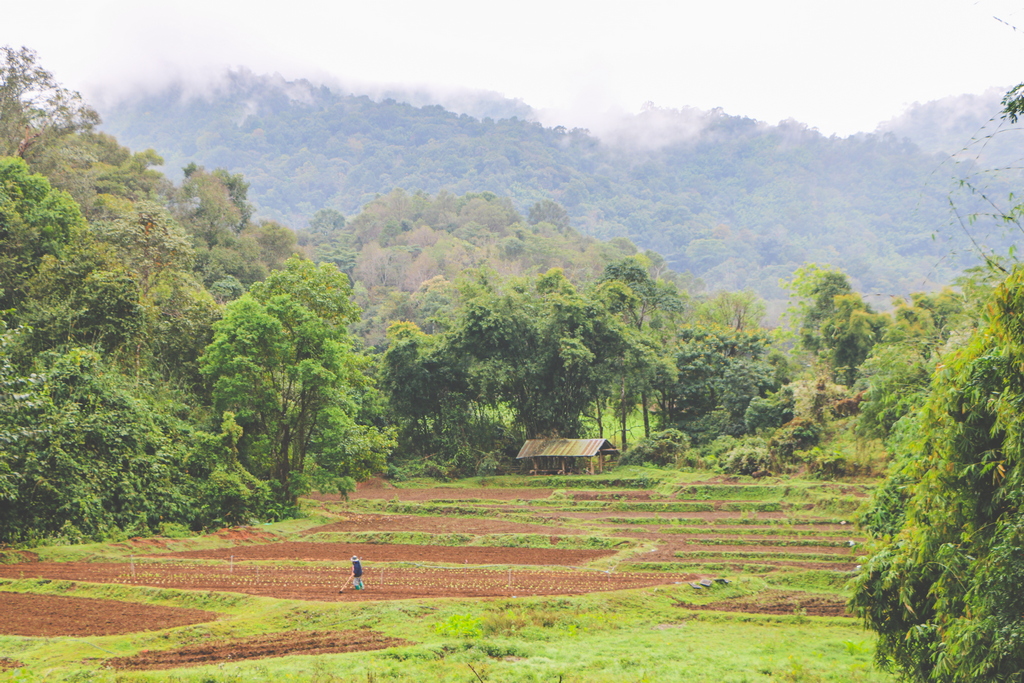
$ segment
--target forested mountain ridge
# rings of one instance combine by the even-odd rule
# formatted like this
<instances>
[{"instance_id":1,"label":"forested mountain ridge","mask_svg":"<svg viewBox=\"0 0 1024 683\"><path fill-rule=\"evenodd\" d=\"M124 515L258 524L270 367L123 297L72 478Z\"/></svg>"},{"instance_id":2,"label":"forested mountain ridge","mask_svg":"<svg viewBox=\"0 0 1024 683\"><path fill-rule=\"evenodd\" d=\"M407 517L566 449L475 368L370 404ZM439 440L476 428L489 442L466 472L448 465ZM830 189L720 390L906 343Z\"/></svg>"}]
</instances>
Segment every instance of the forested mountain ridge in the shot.
<instances>
[{"instance_id":1,"label":"forested mountain ridge","mask_svg":"<svg viewBox=\"0 0 1024 683\"><path fill-rule=\"evenodd\" d=\"M190 161L245 174L258 213L297 226L324 207L350 214L374 197L400 187L408 191L492 192L509 197L521 212L545 197L561 203L580 232L605 238L624 235L641 247L661 252L676 271L690 271L714 288L752 288L771 301L784 298L776 282L809 260L843 267L862 291L889 295L936 287L972 261L968 242L950 212L951 173L966 174L971 168L944 166L945 155L925 153L912 143L892 135L827 137L794 121L773 126L718 111L695 113L648 108L610 145L581 129L550 128L515 118L496 121L455 114L437 106L416 107L395 101L343 95L307 82L287 82L242 72L230 74L218 90L203 96L186 96L181 85L105 108L103 127L134 148L159 148L170 172ZM979 209L967 192L953 200L962 215ZM990 186L990 196L1007 196L1008 190Z\"/></svg>"}]
</instances>

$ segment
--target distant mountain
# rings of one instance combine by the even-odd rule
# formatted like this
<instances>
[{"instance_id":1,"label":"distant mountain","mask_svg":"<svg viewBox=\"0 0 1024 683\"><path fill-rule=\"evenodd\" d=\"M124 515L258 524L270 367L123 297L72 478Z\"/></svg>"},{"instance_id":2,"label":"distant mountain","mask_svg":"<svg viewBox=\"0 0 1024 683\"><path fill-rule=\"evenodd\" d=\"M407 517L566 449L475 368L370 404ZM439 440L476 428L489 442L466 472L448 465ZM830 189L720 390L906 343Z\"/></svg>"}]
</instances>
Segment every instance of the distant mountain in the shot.
<instances>
[{"instance_id":1,"label":"distant mountain","mask_svg":"<svg viewBox=\"0 0 1024 683\"><path fill-rule=\"evenodd\" d=\"M876 130L880 134L891 133L901 138L908 138L924 150L978 163L984 167L992 169L1013 166L1021 166L1024 159L1024 126L1010 124L1000 117L1002 99L1008 89L996 87L979 94L967 94L948 97L924 103L913 103L903 114L880 124Z\"/></svg>"},{"instance_id":2,"label":"distant mountain","mask_svg":"<svg viewBox=\"0 0 1024 683\"><path fill-rule=\"evenodd\" d=\"M324 86L238 72L228 75L219 89L201 97L186 97L183 85L124 101L103 111L104 129L135 149L152 147L164 156L171 174L189 162L244 173L260 215L301 227L318 208L333 208L351 216L371 199L399 186L409 191L491 192L510 197L523 214L538 200L550 198L564 206L577 230L602 238L621 236L664 255L671 267L701 276L710 288L752 288L770 300L784 297L777 281L808 260L844 267L862 291L888 295L933 288L975 261L958 219L949 212L951 201L961 215L984 207L956 182L976 171L976 163L949 164L947 155L931 153L896 134L861 134L847 138L827 137L794 121L774 126L717 111L647 109L599 139L585 130L546 127L517 117L480 119L432 105L418 107L392 99L376 100L336 92ZM477 108L528 112L523 105L491 96ZM976 223L970 230L985 244L1005 245L1006 239ZM990 197L1007 196L1012 185L995 183L986 188Z\"/></svg>"}]
</instances>

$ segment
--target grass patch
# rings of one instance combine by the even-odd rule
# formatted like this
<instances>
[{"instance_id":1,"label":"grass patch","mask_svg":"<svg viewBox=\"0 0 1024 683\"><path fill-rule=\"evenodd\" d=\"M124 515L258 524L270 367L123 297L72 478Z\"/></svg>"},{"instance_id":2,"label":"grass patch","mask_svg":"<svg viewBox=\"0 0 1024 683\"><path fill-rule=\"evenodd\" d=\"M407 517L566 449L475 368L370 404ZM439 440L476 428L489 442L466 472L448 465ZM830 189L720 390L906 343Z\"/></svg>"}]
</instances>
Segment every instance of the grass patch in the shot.
<instances>
[{"instance_id":1,"label":"grass patch","mask_svg":"<svg viewBox=\"0 0 1024 683\"><path fill-rule=\"evenodd\" d=\"M762 560L782 560L808 562L817 562L842 563L849 564L854 562L856 558L851 556L845 556L817 553L793 553L759 552L729 551L682 551L674 553L674 557L685 558L700 558Z\"/></svg>"}]
</instances>

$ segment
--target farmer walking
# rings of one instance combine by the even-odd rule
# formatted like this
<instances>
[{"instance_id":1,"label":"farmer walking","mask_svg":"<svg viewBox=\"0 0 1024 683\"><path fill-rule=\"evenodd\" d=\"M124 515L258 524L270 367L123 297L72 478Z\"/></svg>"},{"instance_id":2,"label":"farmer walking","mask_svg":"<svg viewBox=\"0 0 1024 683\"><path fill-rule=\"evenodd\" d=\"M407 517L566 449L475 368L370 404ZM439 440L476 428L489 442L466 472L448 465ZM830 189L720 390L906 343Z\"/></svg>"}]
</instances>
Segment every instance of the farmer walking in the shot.
<instances>
[{"instance_id":1,"label":"farmer walking","mask_svg":"<svg viewBox=\"0 0 1024 683\"><path fill-rule=\"evenodd\" d=\"M362 590L364 586L362 579L363 569L359 557L353 555L352 560L352 570L351 574L353 586L355 590Z\"/></svg>"}]
</instances>

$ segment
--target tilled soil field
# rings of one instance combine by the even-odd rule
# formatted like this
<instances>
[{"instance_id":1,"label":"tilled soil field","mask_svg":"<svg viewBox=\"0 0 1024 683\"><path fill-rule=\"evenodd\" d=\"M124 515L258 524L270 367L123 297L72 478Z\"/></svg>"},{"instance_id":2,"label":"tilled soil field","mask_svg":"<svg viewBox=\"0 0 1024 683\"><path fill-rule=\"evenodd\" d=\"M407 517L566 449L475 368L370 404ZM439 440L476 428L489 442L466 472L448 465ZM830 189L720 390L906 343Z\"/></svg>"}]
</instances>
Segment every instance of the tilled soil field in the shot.
<instances>
[{"instance_id":1,"label":"tilled soil field","mask_svg":"<svg viewBox=\"0 0 1024 683\"><path fill-rule=\"evenodd\" d=\"M560 526L554 528L549 524L520 523L489 519L428 517L415 515L396 515L360 514L349 516L345 519L329 524L313 528L303 532L303 536L323 532L406 531L411 532L480 534L538 534L549 535L555 532L559 535L576 535L586 533L583 529Z\"/></svg>"},{"instance_id":2,"label":"tilled soil field","mask_svg":"<svg viewBox=\"0 0 1024 683\"><path fill-rule=\"evenodd\" d=\"M562 549L419 545L409 544L367 544L300 542L279 542L224 549L187 551L154 556L180 558L229 560L232 555L235 562L255 560L345 561L356 555L368 562L422 562L455 564L550 565L570 567L583 565L591 561L614 554L614 550L574 550Z\"/></svg>"},{"instance_id":3,"label":"tilled soil field","mask_svg":"<svg viewBox=\"0 0 1024 683\"><path fill-rule=\"evenodd\" d=\"M201 610L158 606L110 600L18 593L0 592L0 634L28 636L92 636L121 634L169 628L211 621L219 617L216 613Z\"/></svg>"},{"instance_id":4,"label":"tilled soil field","mask_svg":"<svg viewBox=\"0 0 1024 683\"><path fill-rule=\"evenodd\" d=\"M349 588L339 593L349 578L349 566L214 565L182 562L136 563L134 571L125 563L39 563L0 566L0 576L135 585L188 590L232 592L279 598L322 601L348 601L393 600L438 597L495 597L574 594L645 587L691 581L699 575L688 573L625 573L579 570L547 571L520 569L465 567L368 567L363 577L368 588L359 591Z\"/></svg>"},{"instance_id":5,"label":"tilled soil field","mask_svg":"<svg viewBox=\"0 0 1024 683\"><path fill-rule=\"evenodd\" d=\"M361 488L348 496L351 500L363 499L396 500L404 502L420 502L440 500L478 500L485 501L538 500L550 498L555 489L548 488L447 488L441 487L425 489L372 487ZM569 490L565 495L568 499L580 501L650 501L652 492L646 490L625 489L621 490ZM317 500L329 502L342 501L342 496L335 494L314 494L307 497Z\"/></svg>"},{"instance_id":6,"label":"tilled soil field","mask_svg":"<svg viewBox=\"0 0 1024 683\"><path fill-rule=\"evenodd\" d=\"M419 489L382 488L358 490L349 495L349 499L377 499L415 502L439 500L496 500L500 501L545 499L551 496L553 489L538 488L520 489L487 488L481 489L455 489L441 488ZM321 496L313 497L322 500L339 500L338 496Z\"/></svg>"},{"instance_id":7,"label":"tilled soil field","mask_svg":"<svg viewBox=\"0 0 1024 683\"><path fill-rule=\"evenodd\" d=\"M340 631L293 631L233 640L213 642L171 650L155 651L143 651L132 656L108 659L105 664L119 670L147 670L162 669L291 655L309 655L377 650L411 644L401 639L389 637L369 629Z\"/></svg>"}]
</instances>

